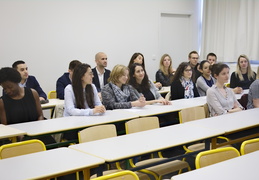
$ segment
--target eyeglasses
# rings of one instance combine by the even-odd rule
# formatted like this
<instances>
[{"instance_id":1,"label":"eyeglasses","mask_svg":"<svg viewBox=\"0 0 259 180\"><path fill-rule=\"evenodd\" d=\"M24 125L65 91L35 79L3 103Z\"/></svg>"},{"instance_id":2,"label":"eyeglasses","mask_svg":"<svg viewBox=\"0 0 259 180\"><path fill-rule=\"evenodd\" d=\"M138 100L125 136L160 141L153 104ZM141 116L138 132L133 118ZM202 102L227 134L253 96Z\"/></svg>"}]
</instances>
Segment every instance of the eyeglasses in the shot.
<instances>
[{"instance_id":1,"label":"eyeglasses","mask_svg":"<svg viewBox=\"0 0 259 180\"><path fill-rule=\"evenodd\" d=\"M107 60L107 58L101 58L101 60Z\"/></svg>"},{"instance_id":2,"label":"eyeglasses","mask_svg":"<svg viewBox=\"0 0 259 180\"><path fill-rule=\"evenodd\" d=\"M183 71L187 72L191 72L193 70L191 69L186 69Z\"/></svg>"}]
</instances>

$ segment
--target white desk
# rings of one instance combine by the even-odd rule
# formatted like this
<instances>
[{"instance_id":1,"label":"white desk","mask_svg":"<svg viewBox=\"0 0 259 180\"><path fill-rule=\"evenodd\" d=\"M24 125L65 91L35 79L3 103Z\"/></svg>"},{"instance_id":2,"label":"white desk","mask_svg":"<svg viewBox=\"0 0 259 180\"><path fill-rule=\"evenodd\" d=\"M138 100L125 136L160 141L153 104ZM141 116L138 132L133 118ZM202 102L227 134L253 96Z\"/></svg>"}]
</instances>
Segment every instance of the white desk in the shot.
<instances>
[{"instance_id":1,"label":"white desk","mask_svg":"<svg viewBox=\"0 0 259 180\"><path fill-rule=\"evenodd\" d=\"M68 174L87 169L104 163L104 160L78 151L73 150L69 148L58 148L56 149L50 150L19 156L14 157L0 160L0 164L1 174L0 176L2 180L19 180L51 178L57 176Z\"/></svg>"},{"instance_id":2,"label":"white desk","mask_svg":"<svg viewBox=\"0 0 259 180\"><path fill-rule=\"evenodd\" d=\"M203 127L210 129L217 129L222 131L226 134L230 134L236 132L242 131L242 130L254 127L259 125L259 108L253 108L255 109L246 110L238 112L226 114L224 115L207 118L193 121L185 123L186 124Z\"/></svg>"},{"instance_id":3,"label":"white desk","mask_svg":"<svg viewBox=\"0 0 259 180\"><path fill-rule=\"evenodd\" d=\"M161 94L168 94L166 93L170 92L170 86L163 86L158 92Z\"/></svg>"},{"instance_id":4,"label":"white desk","mask_svg":"<svg viewBox=\"0 0 259 180\"><path fill-rule=\"evenodd\" d=\"M41 104L42 109L52 109L53 108L54 109L56 105L63 104L64 104L64 100L56 99L49 99L49 102L45 104Z\"/></svg>"},{"instance_id":5,"label":"white desk","mask_svg":"<svg viewBox=\"0 0 259 180\"><path fill-rule=\"evenodd\" d=\"M0 125L0 139L9 138L19 136L27 134L25 133L27 132L11 127L1 124Z\"/></svg>"},{"instance_id":6,"label":"white desk","mask_svg":"<svg viewBox=\"0 0 259 180\"><path fill-rule=\"evenodd\" d=\"M237 99L241 99L242 95L244 94L248 94L249 93L249 89L244 90L241 94L235 94L235 95Z\"/></svg>"},{"instance_id":7,"label":"white desk","mask_svg":"<svg viewBox=\"0 0 259 180\"><path fill-rule=\"evenodd\" d=\"M200 140L217 136L225 132L218 130L214 130L197 126L193 126L188 124L178 124L174 125L135 133L94 141L79 144L70 146L70 148L74 149L102 158L107 162L112 162L137 156L153 152L158 151L177 146Z\"/></svg>"},{"instance_id":8,"label":"white desk","mask_svg":"<svg viewBox=\"0 0 259 180\"><path fill-rule=\"evenodd\" d=\"M124 109L124 111L132 112L135 113L141 117L156 115L162 114L179 111L183 109L198 106L204 106L202 105L206 104L206 97L204 96L205 97L200 97L189 99L180 99L171 101L172 104L170 105L163 105L159 104L147 105L141 108L138 108Z\"/></svg>"},{"instance_id":9,"label":"white desk","mask_svg":"<svg viewBox=\"0 0 259 180\"><path fill-rule=\"evenodd\" d=\"M112 123L126 120L135 118L139 117L136 114L124 111L118 110L114 110L110 111L106 111L105 115L95 116L73 116L57 118L45 120L37 121L7 125L10 127L16 128L26 132L28 136L34 136L46 134L51 134L65 131L70 130L83 128L96 125L103 124Z\"/></svg>"},{"instance_id":10,"label":"white desk","mask_svg":"<svg viewBox=\"0 0 259 180\"><path fill-rule=\"evenodd\" d=\"M193 179L200 180L232 180L230 179L239 180L258 180L258 176L259 156L259 151L258 151L228 160L215 164L202 168L188 172L178 175L172 177L171 180L189 180Z\"/></svg>"}]
</instances>

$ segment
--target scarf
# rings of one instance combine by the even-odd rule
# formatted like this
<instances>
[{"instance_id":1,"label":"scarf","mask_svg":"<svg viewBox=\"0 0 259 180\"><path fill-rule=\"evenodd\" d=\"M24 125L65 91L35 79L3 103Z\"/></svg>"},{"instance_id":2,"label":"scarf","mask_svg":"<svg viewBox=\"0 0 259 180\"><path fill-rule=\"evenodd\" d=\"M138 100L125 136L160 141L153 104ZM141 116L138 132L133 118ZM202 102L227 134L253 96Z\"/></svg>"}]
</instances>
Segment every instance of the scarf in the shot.
<instances>
[{"instance_id":1,"label":"scarf","mask_svg":"<svg viewBox=\"0 0 259 180\"><path fill-rule=\"evenodd\" d=\"M128 102L128 97L129 99L130 95L129 87L125 85L122 85L122 88L120 88L116 85L112 83L110 83L115 96L116 102Z\"/></svg>"},{"instance_id":2,"label":"scarf","mask_svg":"<svg viewBox=\"0 0 259 180\"><path fill-rule=\"evenodd\" d=\"M186 99L193 98L194 96L194 91L193 93L194 86L192 80L187 81L184 77L181 77L181 83L185 90L184 93L184 98Z\"/></svg>"}]
</instances>

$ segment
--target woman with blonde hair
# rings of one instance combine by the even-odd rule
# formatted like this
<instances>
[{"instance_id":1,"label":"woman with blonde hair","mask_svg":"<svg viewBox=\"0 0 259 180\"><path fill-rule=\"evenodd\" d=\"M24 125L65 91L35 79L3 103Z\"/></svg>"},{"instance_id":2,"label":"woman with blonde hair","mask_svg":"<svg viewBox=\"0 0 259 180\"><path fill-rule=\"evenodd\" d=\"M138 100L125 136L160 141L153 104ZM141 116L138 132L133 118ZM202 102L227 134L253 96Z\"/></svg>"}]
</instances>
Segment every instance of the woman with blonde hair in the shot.
<instances>
[{"instance_id":1,"label":"woman with blonde hair","mask_svg":"<svg viewBox=\"0 0 259 180\"><path fill-rule=\"evenodd\" d=\"M256 78L256 73L253 71L252 71L250 63L248 58L246 55L242 54L243 55L240 55L238 59L236 71L232 73L230 81L230 88L233 88L233 91L238 94L238 93L242 93L243 89L249 89L249 88L252 83Z\"/></svg>"},{"instance_id":2,"label":"woman with blonde hair","mask_svg":"<svg viewBox=\"0 0 259 180\"><path fill-rule=\"evenodd\" d=\"M125 109L133 107L141 107L145 106L145 99L142 95L139 99L137 96L138 92L130 85L127 84L128 81L129 71L127 67L123 65L116 65L113 69L108 80L109 83L105 85L101 92L102 96L103 103L108 110L117 109Z\"/></svg>"},{"instance_id":3,"label":"woman with blonde hair","mask_svg":"<svg viewBox=\"0 0 259 180\"><path fill-rule=\"evenodd\" d=\"M169 86L171 85L174 71L172 67L172 61L171 57L167 54L165 54L161 57L159 65L159 69L156 73L156 82L160 82L162 85L163 86Z\"/></svg>"}]
</instances>

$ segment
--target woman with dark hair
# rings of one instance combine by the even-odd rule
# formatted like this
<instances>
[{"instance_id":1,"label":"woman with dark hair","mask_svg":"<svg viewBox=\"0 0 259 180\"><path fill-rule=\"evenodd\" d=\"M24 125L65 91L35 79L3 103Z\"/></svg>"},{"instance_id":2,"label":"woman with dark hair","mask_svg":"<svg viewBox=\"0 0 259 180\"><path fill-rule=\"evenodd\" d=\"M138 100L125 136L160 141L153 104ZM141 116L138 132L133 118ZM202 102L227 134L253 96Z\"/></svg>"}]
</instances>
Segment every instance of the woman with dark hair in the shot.
<instances>
[{"instance_id":1,"label":"woman with dark hair","mask_svg":"<svg viewBox=\"0 0 259 180\"><path fill-rule=\"evenodd\" d=\"M131 66L131 65L135 63L142 64L145 69L145 64L144 57L142 53L137 52L133 54L128 65L129 70Z\"/></svg>"},{"instance_id":2,"label":"woman with dark hair","mask_svg":"<svg viewBox=\"0 0 259 180\"><path fill-rule=\"evenodd\" d=\"M72 79L72 84L67 85L65 89L65 96L64 101L65 99L64 108L64 116L87 116L103 114L106 110L104 106L102 104L99 98L97 90L94 84L92 84L93 74L90 65L86 64L81 64L77 65L73 72ZM78 138L77 131L72 131L64 133L64 138L68 140L73 140Z\"/></svg>"},{"instance_id":3,"label":"woman with dark hair","mask_svg":"<svg viewBox=\"0 0 259 180\"><path fill-rule=\"evenodd\" d=\"M24 88L20 87L19 84L21 80L21 76L19 72L12 68L7 67L0 70L0 83L3 88L4 92L2 97L0 100L0 116L1 124L12 124L33 121L38 120L42 120L44 119L39 99L38 93L33 89L28 88L24 87Z\"/></svg>"},{"instance_id":4,"label":"woman with dark hair","mask_svg":"<svg viewBox=\"0 0 259 180\"><path fill-rule=\"evenodd\" d=\"M243 89L249 89L250 86L256 78L256 73L253 71L252 70L250 63L250 62L247 56L243 54L239 56L237 63L236 71L231 74L230 84L230 88L233 88L233 91L237 94L242 93L243 91Z\"/></svg>"},{"instance_id":5,"label":"woman with dark hair","mask_svg":"<svg viewBox=\"0 0 259 180\"><path fill-rule=\"evenodd\" d=\"M174 75L172 84L171 85L171 99L173 100L185 98L186 99L197 97L199 97L199 93L198 92L195 84L193 80L193 76L192 69L189 63L185 62L182 62L178 67Z\"/></svg>"},{"instance_id":6,"label":"woman with dark hair","mask_svg":"<svg viewBox=\"0 0 259 180\"><path fill-rule=\"evenodd\" d=\"M141 107L145 106L145 98L143 97L138 98L136 90L130 85L127 84L129 71L127 67L123 65L116 65L111 72L110 76L108 80L109 83L105 85L101 92L103 101L103 103L107 109L111 110L114 109L128 109L132 107Z\"/></svg>"},{"instance_id":7,"label":"woman with dark hair","mask_svg":"<svg viewBox=\"0 0 259 180\"><path fill-rule=\"evenodd\" d=\"M137 52L133 54L128 65L129 70L131 66L131 65L135 63L141 64L145 70L145 64L144 57L142 53ZM162 84L160 82L156 82L155 85L155 86L157 89L161 89L162 88Z\"/></svg>"},{"instance_id":8,"label":"woman with dark hair","mask_svg":"<svg viewBox=\"0 0 259 180\"><path fill-rule=\"evenodd\" d=\"M243 108L239 103L237 100L233 91L225 86L225 83L227 83L229 79L229 69L228 65L221 63L217 63L219 64L215 64L211 67L212 75L216 80L216 82L212 87L207 90L207 101L209 108L211 117L212 116L214 116L241 111Z\"/></svg>"},{"instance_id":9,"label":"woman with dark hair","mask_svg":"<svg viewBox=\"0 0 259 180\"><path fill-rule=\"evenodd\" d=\"M203 60L200 64L199 68L202 73L202 75L197 79L196 84L198 91L200 96L206 96L206 92L208 88L210 88L214 83L215 85L215 80L211 75L210 64L208 60Z\"/></svg>"},{"instance_id":10,"label":"woman with dark hair","mask_svg":"<svg viewBox=\"0 0 259 180\"><path fill-rule=\"evenodd\" d=\"M45 119L44 118L42 110L40 103L39 96L36 90L30 88L24 87L20 87L19 84L21 80L21 75L16 69L8 67L0 69L0 84L3 88L4 93L0 100L0 120L1 124L6 124L4 125L13 124L27 122L41 120ZM46 144L55 143L55 140L50 136L45 136L38 138Z\"/></svg>"},{"instance_id":11,"label":"woman with dark hair","mask_svg":"<svg viewBox=\"0 0 259 180\"><path fill-rule=\"evenodd\" d=\"M170 104L170 102L164 99L157 90L153 82L149 80L145 70L141 64L135 63L131 65L129 75L130 76L129 83L131 85L139 92L138 96L139 98L141 94L143 94L146 100L146 104L161 103L166 105Z\"/></svg>"},{"instance_id":12,"label":"woman with dark hair","mask_svg":"<svg viewBox=\"0 0 259 180\"><path fill-rule=\"evenodd\" d=\"M64 116L85 116L96 115L101 114L105 112L105 108L102 104L99 98L95 85L92 84L93 74L90 65L86 64L78 64L74 70L72 78L72 84L65 87L65 103Z\"/></svg>"}]
</instances>

